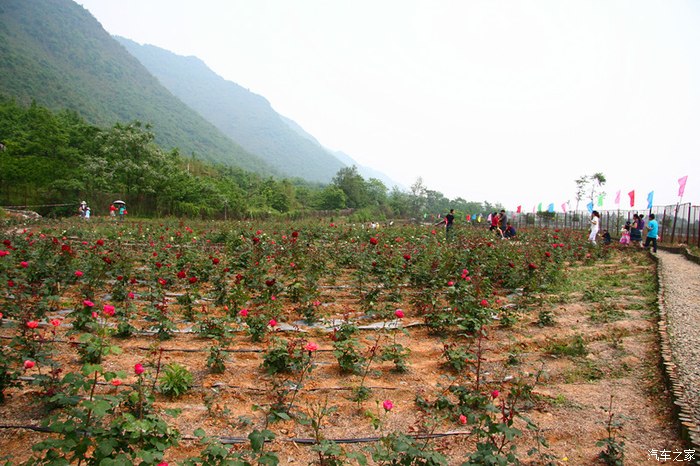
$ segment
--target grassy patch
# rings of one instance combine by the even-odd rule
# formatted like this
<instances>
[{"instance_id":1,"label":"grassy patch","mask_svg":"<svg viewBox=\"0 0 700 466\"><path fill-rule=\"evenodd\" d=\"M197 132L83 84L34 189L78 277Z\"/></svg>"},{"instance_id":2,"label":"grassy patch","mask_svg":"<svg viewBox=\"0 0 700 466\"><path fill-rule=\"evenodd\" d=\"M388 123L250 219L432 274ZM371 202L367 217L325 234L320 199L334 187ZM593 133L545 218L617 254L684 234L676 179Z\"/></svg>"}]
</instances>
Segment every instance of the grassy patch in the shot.
<instances>
[{"instance_id":1,"label":"grassy patch","mask_svg":"<svg viewBox=\"0 0 700 466\"><path fill-rule=\"evenodd\" d=\"M622 310L618 309L616 305L608 302L597 304L589 313L589 317L592 322L599 323L607 323L620 320L626 317L628 315Z\"/></svg>"},{"instance_id":2,"label":"grassy patch","mask_svg":"<svg viewBox=\"0 0 700 466\"><path fill-rule=\"evenodd\" d=\"M587 344L581 335L577 335L568 341L558 342L553 342L545 348L545 351L550 354L556 356L560 356L579 357L586 356L588 352Z\"/></svg>"}]
</instances>

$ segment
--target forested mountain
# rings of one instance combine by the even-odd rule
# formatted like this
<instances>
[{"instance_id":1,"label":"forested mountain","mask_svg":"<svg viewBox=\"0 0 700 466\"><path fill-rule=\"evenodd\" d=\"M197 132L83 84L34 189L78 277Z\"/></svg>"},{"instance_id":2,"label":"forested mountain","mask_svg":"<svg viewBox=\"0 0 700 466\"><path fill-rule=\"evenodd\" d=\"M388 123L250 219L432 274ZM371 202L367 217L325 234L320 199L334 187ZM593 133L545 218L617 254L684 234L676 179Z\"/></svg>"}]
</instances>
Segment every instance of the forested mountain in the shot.
<instances>
[{"instance_id":1,"label":"forested mountain","mask_svg":"<svg viewBox=\"0 0 700 466\"><path fill-rule=\"evenodd\" d=\"M427 189L420 180L413 185L410 194L394 188L389 192L384 184L376 179L365 180L354 166L340 169L329 185L259 175L239 168L216 165L182 157L175 151L164 151L154 143L154 133L138 123L116 124L110 128L102 128L89 124L74 111L66 110L54 112L35 103L27 107L0 96L0 133L3 137L0 153L0 206L31 206L44 215L74 215L79 202L86 199L96 216L105 216L112 200L121 199L128 203L130 214L138 216L194 216L208 218L257 218L282 215L297 218L321 210L321 215L347 208L353 209L352 221L374 221L391 217L422 217L452 208L465 213L483 212L482 205L458 199L451 201L438 192Z\"/></svg>"},{"instance_id":2,"label":"forested mountain","mask_svg":"<svg viewBox=\"0 0 700 466\"><path fill-rule=\"evenodd\" d=\"M151 45L140 45L126 38L116 37L118 41L133 55L171 92L213 124L225 134L239 143L247 150L260 156L287 176L298 177L313 181L328 182L337 172L346 165L312 138L305 138L288 123L299 126L277 113L265 98L253 93L233 82L224 79L213 72L206 64L196 57L184 57Z\"/></svg>"},{"instance_id":3,"label":"forested mountain","mask_svg":"<svg viewBox=\"0 0 700 466\"><path fill-rule=\"evenodd\" d=\"M131 55L112 37L107 33L90 13L81 6L69 0L1 0L0 6L0 93L26 105L33 101L52 109L72 109L92 124L105 127L121 122L137 120L153 126L157 143L167 149L177 147L181 154L268 174L278 172L255 155L251 154L174 96L155 79L138 60Z\"/></svg>"}]
</instances>

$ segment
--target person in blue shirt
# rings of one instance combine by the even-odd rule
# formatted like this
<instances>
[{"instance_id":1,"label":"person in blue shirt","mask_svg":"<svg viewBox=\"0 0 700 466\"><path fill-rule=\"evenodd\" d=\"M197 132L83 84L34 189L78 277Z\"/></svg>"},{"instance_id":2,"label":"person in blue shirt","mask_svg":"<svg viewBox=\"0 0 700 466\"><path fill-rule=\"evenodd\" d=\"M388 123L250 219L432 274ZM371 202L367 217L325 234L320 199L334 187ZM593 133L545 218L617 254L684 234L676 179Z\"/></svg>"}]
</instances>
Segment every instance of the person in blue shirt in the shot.
<instances>
[{"instance_id":1,"label":"person in blue shirt","mask_svg":"<svg viewBox=\"0 0 700 466\"><path fill-rule=\"evenodd\" d=\"M512 238L516 236L516 230L512 225L510 222L506 222L506 227L504 231L504 238Z\"/></svg>"},{"instance_id":2,"label":"person in blue shirt","mask_svg":"<svg viewBox=\"0 0 700 466\"><path fill-rule=\"evenodd\" d=\"M653 252L656 253L657 251L657 246L658 230L659 226L654 214L649 214L649 221L646 227L648 231L644 246L645 248L649 248L650 243L653 244Z\"/></svg>"}]
</instances>

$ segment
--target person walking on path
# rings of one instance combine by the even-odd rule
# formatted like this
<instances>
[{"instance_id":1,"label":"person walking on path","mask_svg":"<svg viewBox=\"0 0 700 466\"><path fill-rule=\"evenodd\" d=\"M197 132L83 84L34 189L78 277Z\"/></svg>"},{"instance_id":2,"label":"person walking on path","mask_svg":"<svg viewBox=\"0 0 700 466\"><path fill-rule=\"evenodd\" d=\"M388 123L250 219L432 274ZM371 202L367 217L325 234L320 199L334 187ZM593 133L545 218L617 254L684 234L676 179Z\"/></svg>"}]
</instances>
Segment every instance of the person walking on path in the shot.
<instances>
[{"instance_id":1,"label":"person walking on path","mask_svg":"<svg viewBox=\"0 0 700 466\"><path fill-rule=\"evenodd\" d=\"M650 244L653 244L653 252L656 253L657 251L657 245L658 231L659 227L658 223L655 219L655 215L650 213L649 218L649 222L647 226L648 233L644 244L644 248L648 249Z\"/></svg>"},{"instance_id":2,"label":"person walking on path","mask_svg":"<svg viewBox=\"0 0 700 466\"><path fill-rule=\"evenodd\" d=\"M499 219L500 225L499 225L502 232L505 232L507 228L507 224L508 224L506 212L503 208L499 214Z\"/></svg>"},{"instance_id":3,"label":"person walking on path","mask_svg":"<svg viewBox=\"0 0 700 466\"><path fill-rule=\"evenodd\" d=\"M598 234L600 225L600 218L599 214L597 210L593 210L591 216L590 222L591 228L588 240L594 245L596 245L596 238Z\"/></svg>"}]
</instances>

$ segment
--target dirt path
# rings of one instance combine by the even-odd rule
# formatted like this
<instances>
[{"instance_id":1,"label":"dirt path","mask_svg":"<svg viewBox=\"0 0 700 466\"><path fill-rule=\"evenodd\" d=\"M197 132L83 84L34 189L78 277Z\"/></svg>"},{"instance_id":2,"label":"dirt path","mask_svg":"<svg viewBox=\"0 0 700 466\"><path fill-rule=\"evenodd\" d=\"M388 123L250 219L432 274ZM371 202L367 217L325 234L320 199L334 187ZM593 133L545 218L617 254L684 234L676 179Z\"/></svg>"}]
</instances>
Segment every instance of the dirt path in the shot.
<instances>
[{"instance_id":1,"label":"dirt path","mask_svg":"<svg viewBox=\"0 0 700 466\"><path fill-rule=\"evenodd\" d=\"M671 377L681 410L680 417L697 452L700 442L700 381L700 265L688 259L684 255L660 250L658 253L662 316L667 319L668 341L671 353Z\"/></svg>"}]
</instances>

